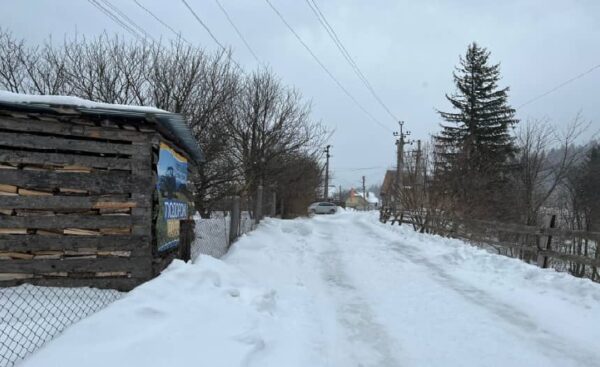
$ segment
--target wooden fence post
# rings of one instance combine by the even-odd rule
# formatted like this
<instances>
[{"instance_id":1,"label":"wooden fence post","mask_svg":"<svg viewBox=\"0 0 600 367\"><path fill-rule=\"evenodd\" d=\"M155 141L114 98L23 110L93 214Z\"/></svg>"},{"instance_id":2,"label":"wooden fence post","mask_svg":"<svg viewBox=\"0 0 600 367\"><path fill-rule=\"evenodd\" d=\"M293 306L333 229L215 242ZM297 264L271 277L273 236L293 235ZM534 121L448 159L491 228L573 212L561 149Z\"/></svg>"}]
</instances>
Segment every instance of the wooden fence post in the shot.
<instances>
[{"instance_id":1,"label":"wooden fence post","mask_svg":"<svg viewBox=\"0 0 600 367\"><path fill-rule=\"evenodd\" d=\"M544 251L551 250L551 246L552 236L550 235L541 235L539 241L538 246L538 250L537 265L542 268L548 268L548 257L544 255ZM555 228L556 214L546 218L542 228Z\"/></svg>"},{"instance_id":2,"label":"wooden fence post","mask_svg":"<svg viewBox=\"0 0 600 367\"><path fill-rule=\"evenodd\" d=\"M241 214L240 211L240 196L234 196L232 200L231 217L230 223L229 240L229 244L231 245L239 235L240 219Z\"/></svg>"},{"instance_id":3,"label":"wooden fence post","mask_svg":"<svg viewBox=\"0 0 600 367\"><path fill-rule=\"evenodd\" d=\"M276 212L277 204L276 206L277 200L277 195L275 190L273 189L271 200L272 200L271 211L270 215L271 217L275 217L276 216Z\"/></svg>"},{"instance_id":4,"label":"wooden fence post","mask_svg":"<svg viewBox=\"0 0 600 367\"><path fill-rule=\"evenodd\" d=\"M262 219L263 217L263 188L262 184L259 184L259 185L256 192L256 198L255 219L257 225Z\"/></svg>"},{"instance_id":5,"label":"wooden fence post","mask_svg":"<svg viewBox=\"0 0 600 367\"><path fill-rule=\"evenodd\" d=\"M195 236L194 235L195 221L190 219L185 220L180 220L180 229L179 252L179 258L187 262L191 259L191 246Z\"/></svg>"}]
</instances>

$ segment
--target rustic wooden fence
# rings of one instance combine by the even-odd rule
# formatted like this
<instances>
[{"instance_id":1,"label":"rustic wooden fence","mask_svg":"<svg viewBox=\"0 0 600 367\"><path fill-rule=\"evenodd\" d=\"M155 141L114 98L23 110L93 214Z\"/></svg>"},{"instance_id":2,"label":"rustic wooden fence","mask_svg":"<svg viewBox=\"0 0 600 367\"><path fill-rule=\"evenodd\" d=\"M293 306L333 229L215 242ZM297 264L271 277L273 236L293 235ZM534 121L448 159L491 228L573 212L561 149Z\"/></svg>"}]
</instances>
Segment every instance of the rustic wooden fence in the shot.
<instances>
[{"instance_id":1,"label":"rustic wooden fence","mask_svg":"<svg viewBox=\"0 0 600 367\"><path fill-rule=\"evenodd\" d=\"M478 245L483 245L494 248L499 254L517 258L529 263L536 264L544 269L549 267L562 271L566 271L578 277L587 277L595 281L600 281L600 232L585 231L562 228L555 228L556 216L548 216L542 226L533 226L495 221L456 219L448 222L446 226L422 225L420 221L416 221L414 213L404 211L399 222L413 225L415 230L422 231L465 240Z\"/></svg>"}]
</instances>

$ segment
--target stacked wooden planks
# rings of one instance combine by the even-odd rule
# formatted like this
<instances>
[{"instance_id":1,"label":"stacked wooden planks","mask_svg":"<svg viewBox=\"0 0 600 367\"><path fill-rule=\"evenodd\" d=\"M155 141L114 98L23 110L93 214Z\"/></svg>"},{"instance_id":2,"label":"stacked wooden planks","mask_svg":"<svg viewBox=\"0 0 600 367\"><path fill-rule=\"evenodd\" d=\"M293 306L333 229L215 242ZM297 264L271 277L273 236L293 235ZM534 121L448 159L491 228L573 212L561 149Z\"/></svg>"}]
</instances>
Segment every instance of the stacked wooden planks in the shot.
<instances>
[{"instance_id":1,"label":"stacked wooden planks","mask_svg":"<svg viewBox=\"0 0 600 367\"><path fill-rule=\"evenodd\" d=\"M0 287L25 282L42 285L75 286L83 285L126 290L152 277L152 208L156 174L153 164L153 146L158 138L156 133L140 127L126 120L84 117L80 115L67 116L38 113L17 113L1 110L0 115Z\"/></svg>"}]
</instances>

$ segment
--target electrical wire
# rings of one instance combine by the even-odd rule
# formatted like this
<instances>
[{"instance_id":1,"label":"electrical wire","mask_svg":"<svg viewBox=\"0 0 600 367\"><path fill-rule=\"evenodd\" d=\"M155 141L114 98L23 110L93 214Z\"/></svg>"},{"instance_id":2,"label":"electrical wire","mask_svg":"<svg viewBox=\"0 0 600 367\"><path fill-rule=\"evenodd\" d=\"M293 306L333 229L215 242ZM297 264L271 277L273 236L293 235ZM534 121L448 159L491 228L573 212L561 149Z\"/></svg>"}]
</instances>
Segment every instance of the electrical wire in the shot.
<instances>
[{"instance_id":1,"label":"electrical wire","mask_svg":"<svg viewBox=\"0 0 600 367\"><path fill-rule=\"evenodd\" d=\"M394 121L398 121L398 118L392 113L390 109L383 101L376 92L367 78L358 66L353 58L346 48L329 22L324 14L319 7L315 0L305 0L308 5L319 21L321 25L325 28L329 36L345 59L353 70L356 75L370 92L376 100L391 117Z\"/></svg>"},{"instance_id":2,"label":"electrical wire","mask_svg":"<svg viewBox=\"0 0 600 367\"><path fill-rule=\"evenodd\" d=\"M145 37L143 38L149 38L155 42L157 41L145 30L145 29L141 27L130 18L122 11L108 0L99 0L101 1L115 12L131 26L139 32Z\"/></svg>"},{"instance_id":3,"label":"electrical wire","mask_svg":"<svg viewBox=\"0 0 600 367\"><path fill-rule=\"evenodd\" d=\"M98 9L111 19L120 26L127 31L136 38L144 40L143 36L126 24L116 16L109 10L102 6L98 1L94 0L88 0L88 2Z\"/></svg>"},{"instance_id":4,"label":"electrical wire","mask_svg":"<svg viewBox=\"0 0 600 367\"><path fill-rule=\"evenodd\" d=\"M534 102L546 96L567 85L581 78L599 68L600 68L600 64L594 66L588 70L572 78L565 81L551 89L533 98L518 106L515 110L518 110L525 106Z\"/></svg>"},{"instance_id":5,"label":"electrical wire","mask_svg":"<svg viewBox=\"0 0 600 367\"><path fill-rule=\"evenodd\" d=\"M226 50L226 49L215 36L210 29L201 19L191 7L186 0L181 0L194 17L199 23L206 31L213 40L221 49Z\"/></svg>"},{"instance_id":6,"label":"electrical wire","mask_svg":"<svg viewBox=\"0 0 600 367\"><path fill-rule=\"evenodd\" d=\"M302 39L298 34L277 9L271 2L270 0L265 0L270 7L276 14L295 37L302 45L305 49L319 65L335 83L353 103L375 123L379 126L388 131L392 131L390 128L383 124L378 120L358 102L358 101L339 81L329 70L321 61L306 43Z\"/></svg>"},{"instance_id":7,"label":"electrical wire","mask_svg":"<svg viewBox=\"0 0 600 367\"><path fill-rule=\"evenodd\" d=\"M213 40L223 51L227 53L228 59L235 64L242 73L244 73L243 69L239 63L232 58L231 54L225 46L223 46L210 29L202 20L197 14L191 7L186 0L181 0L193 16L198 22L207 32Z\"/></svg>"},{"instance_id":8,"label":"electrical wire","mask_svg":"<svg viewBox=\"0 0 600 367\"><path fill-rule=\"evenodd\" d=\"M166 28L168 29L175 35L182 40L190 45L192 45L193 44L186 39L185 39L181 33L182 32L178 32L165 22L157 16L151 11L136 0L133 1L138 5L138 6Z\"/></svg>"},{"instance_id":9,"label":"electrical wire","mask_svg":"<svg viewBox=\"0 0 600 367\"><path fill-rule=\"evenodd\" d=\"M237 27L229 15L227 11L222 5L219 0L215 0L218 6L224 14L229 23L233 28L244 44L256 61L259 65L261 63L255 52L253 50L243 35Z\"/></svg>"}]
</instances>

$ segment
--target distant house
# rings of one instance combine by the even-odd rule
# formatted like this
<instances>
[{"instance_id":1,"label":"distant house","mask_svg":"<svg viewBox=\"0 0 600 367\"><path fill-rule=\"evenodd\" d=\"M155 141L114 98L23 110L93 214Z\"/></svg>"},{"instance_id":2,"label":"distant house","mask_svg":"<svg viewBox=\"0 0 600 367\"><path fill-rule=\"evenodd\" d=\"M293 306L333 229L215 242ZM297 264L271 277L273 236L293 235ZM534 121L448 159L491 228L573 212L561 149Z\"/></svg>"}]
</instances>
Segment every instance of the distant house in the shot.
<instances>
[{"instance_id":1,"label":"distant house","mask_svg":"<svg viewBox=\"0 0 600 367\"><path fill-rule=\"evenodd\" d=\"M379 200L374 193L370 192L367 193L367 198L364 197L363 193L357 192L353 189L351 189L349 197L345 201L346 208L352 208L358 210L374 210L378 209L379 205Z\"/></svg>"}]
</instances>

